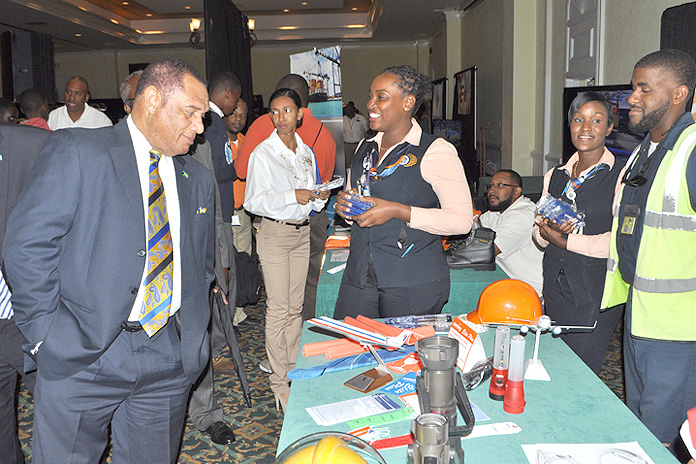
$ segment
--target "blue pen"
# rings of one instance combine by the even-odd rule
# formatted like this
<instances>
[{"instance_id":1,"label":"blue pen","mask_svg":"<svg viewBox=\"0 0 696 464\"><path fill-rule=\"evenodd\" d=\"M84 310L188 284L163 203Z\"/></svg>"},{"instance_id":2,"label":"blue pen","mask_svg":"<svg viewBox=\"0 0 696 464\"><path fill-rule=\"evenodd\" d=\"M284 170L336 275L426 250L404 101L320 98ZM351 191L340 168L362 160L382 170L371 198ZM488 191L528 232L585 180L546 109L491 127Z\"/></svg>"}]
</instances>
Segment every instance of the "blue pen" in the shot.
<instances>
[{"instance_id":1,"label":"blue pen","mask_svg":"<svg viewBox=\"0 0 696 464\"><path fill-rule=\"evenodd\" d=\"M401 256L401 258L405 257L407 253L408 254L410 252L414 245L415 244L411 243Z\"/></svg>"}]
</instances>

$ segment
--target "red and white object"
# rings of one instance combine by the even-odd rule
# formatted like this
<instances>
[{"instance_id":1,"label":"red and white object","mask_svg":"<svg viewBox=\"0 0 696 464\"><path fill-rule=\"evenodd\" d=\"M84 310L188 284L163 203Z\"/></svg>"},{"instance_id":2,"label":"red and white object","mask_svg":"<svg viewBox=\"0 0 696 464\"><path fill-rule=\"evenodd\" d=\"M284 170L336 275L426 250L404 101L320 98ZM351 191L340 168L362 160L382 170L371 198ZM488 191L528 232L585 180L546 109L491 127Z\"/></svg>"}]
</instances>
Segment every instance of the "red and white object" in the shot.
<instances>
[{"instance_id":1,"label":"red and white object","mask_svg":"<svg viewBox=\"0 0 696 464\"><path fill-rule=\"evenodd\" d=\"M458 341L459 345L458 358L457 356L456 366L465 373L470 371L473 366L478 362L486 359L486 352L478 333L471 327L466 319L457 315L453 321L450 329L448 333L448 337Z\"/></svg>"}]
</instances>

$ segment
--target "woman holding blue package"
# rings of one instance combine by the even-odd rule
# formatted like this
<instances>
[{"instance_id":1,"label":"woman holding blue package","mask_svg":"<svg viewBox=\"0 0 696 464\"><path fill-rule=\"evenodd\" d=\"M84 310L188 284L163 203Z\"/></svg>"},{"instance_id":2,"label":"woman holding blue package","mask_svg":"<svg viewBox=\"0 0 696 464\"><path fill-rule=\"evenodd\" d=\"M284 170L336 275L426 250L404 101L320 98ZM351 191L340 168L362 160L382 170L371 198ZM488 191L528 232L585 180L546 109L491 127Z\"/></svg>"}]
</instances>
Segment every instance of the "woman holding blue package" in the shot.
<instances>
[{"instance_id":1,"label":"woman holding blue package","mask_svg":"<svg viewBox=\"0 0 696 464\"><path fill-rule=\"evenodd\" d=\"M543 262L543 292L545 311L554 321L554 325L584 327L564 330L561 337L597 375L601 369L610 340L622 313L621 309L615 308L603 312L599 311L609 250L613 200L620 186L624 163L615 159L613 155L605 146L605 140L613 128L613 116L611 104L600 94L593 92L582 92L571 104L568 115L571 138L577 152L564 164L550 170L545 176L543 193L573 206L576 211L584 213L584 225L578 226L571 220L559 225L547 218L537 217L534 235L537 242L545 251Z\"/></svg>"},{"instance_id":2,"label":"woman holding blue package","mask_svg":"<svg viewBox=\"0 0 696 464\"><path fill-rule=\"evenodd\" d=\"M471 197L464 170L455 148L448 141L423 133L413 116L430 90L431 80L409 66L394 66L386 69L372 81L368 103L370 127L379 133L372 138L361 141L352 162L351 173L346 190L338 193L336 208L338 214L353 223L349 258L343 276L334 314L335 319L361 314L373 318L414 314L429 314L440 313L449 296L449 273L440 236L466 234L471 228L473 211Z\"/></svg>"}]
</instances>

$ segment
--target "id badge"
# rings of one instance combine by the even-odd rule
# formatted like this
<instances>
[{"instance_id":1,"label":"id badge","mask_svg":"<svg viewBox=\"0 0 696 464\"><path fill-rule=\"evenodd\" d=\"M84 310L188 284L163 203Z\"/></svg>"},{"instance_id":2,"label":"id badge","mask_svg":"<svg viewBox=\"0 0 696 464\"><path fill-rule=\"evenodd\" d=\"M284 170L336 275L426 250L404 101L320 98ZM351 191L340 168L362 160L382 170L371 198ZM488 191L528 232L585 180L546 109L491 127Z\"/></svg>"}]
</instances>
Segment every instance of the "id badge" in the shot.
<instances>
[{"instance_id":1,"label":"id badge","mask_svg":"<svg viewBox=\"0 0 696 464\"><path fill-rule=\"evenodd\" d=\"M636 205L627 205L624 210L624 216L622 220L620 229L619 234L623 236L632 236L634 231L638 215L640 214L640 208Z\"/></svg>"}]
</instances>

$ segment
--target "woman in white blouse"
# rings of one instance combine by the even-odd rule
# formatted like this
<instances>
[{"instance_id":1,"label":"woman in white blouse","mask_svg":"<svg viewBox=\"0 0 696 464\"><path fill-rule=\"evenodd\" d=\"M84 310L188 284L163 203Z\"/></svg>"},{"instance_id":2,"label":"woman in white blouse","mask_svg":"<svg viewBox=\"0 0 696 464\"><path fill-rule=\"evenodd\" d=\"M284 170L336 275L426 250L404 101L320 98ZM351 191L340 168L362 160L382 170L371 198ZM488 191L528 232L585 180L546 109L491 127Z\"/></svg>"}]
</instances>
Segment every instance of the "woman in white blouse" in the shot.
<instances>
[{"instance_id":1,"label":"woman in white blouse","mask_svg":"<svg viewBox=\"0 0 696 464\"><path fill-rule=\"evenodd\" d=\"M303 114L299 96L294 90L284 88L276 90L271 96L269 105L271 118L275 127L274 132L254 149L250 157L246 187L244 209L262 218L257 236L257 249L261 263L267 297L265 336L267 353L273 373L268 377L276 399L276 407L280 403L284 410L289 394L290 382L286 375L294 366L300 338L302 323L301 313L309 259L310 241L309 216L313 211L320 212L329 196L329 191L319 191L314 188L320 183L314 154L296 133L296 128L301 125Z\"/></svg>"}]
</instances>

